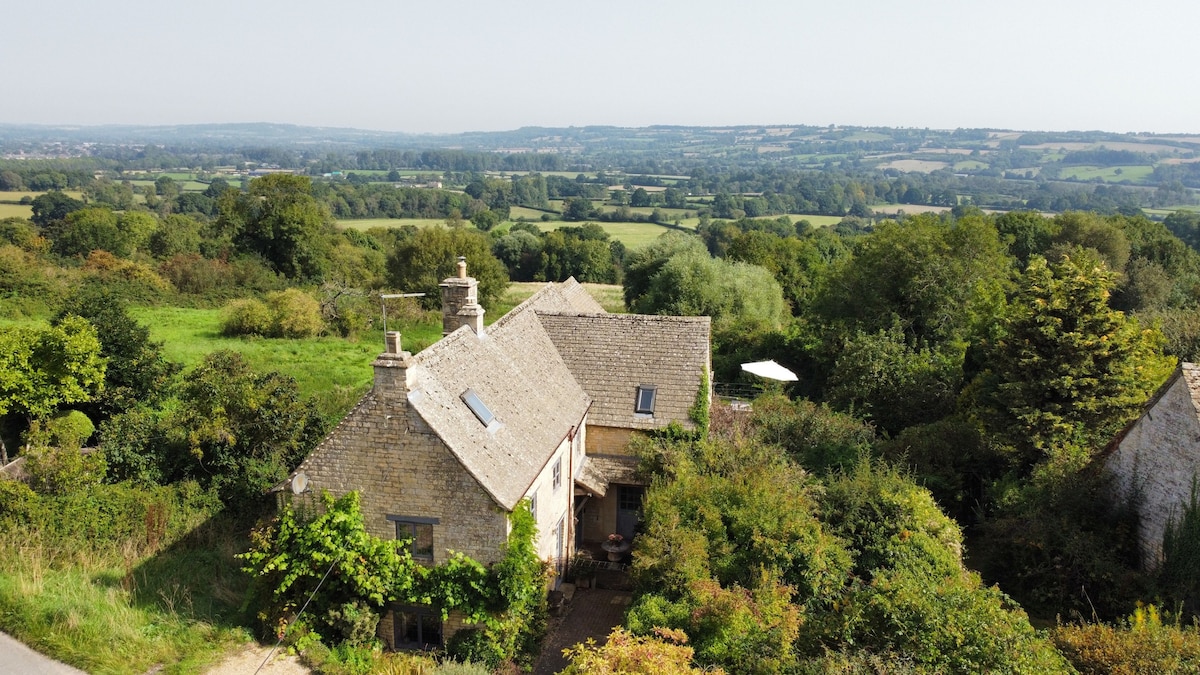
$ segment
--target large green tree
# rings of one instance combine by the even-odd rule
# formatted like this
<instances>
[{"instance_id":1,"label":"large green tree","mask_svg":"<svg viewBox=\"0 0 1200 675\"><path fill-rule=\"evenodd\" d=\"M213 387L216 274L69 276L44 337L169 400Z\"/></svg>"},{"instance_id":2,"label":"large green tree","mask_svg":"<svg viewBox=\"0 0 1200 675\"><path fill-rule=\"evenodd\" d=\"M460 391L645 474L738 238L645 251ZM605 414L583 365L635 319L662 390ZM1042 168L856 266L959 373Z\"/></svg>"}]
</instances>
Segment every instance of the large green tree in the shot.
<instances>
[{"instance_id":1,"label":"large green tree","mask_svg":"<svg viewBox=\"0 0 1200 675\"><path fill-rule=\"evenodd\" d=\"M307 177L288 174L273 174L252 180L246 193L227 190L220 197L218 229L230 239L239 250L261 256L277 272L291 279L320 279L328 267L329 237L332 233L333 221L327 210L313 198L311 180Z\"/></svg>"},{"instance_id":2,"label":"large green tree","mask_svg":"<svg viewBox=\"0 0 1200 675\"><path fill-rule=\"evenodd\" d=\"M387 262L387 281L395 289L407 292L424 292L423 305L431 309L440 305L440 282L457 274L457 259L460 255L466 258L468 274L477 279L479 300L485 307L493 305L502 295L509 281L505 267L492 253L491 241L487 235L467 229L449 229L437 227L424 227L398 242Z\"/></svg>"},{"instance_id":3,"label":"large green tree","mask_svg":"<svg viewBox=\"0 0 1200 675\"><path fill-rule=\"evenodd\" d=\"M1020 279L1019 288L995 336L989 344L983 361L989 365L972 386L972 396L984 426L1015 450L1015 468L1023 472L1046 460L1062 469L1079 468L1114 433L1138 414L1140 407L1169 374L1174 360L1161 354L1162 334L1109 307L1108 298L1116 277L1096 255L1081 251L1053 263L1035 256Z\"/></svg>"},{"instance_id":4,"label":"large green tree","mask_svg":"<svg viewBox=\"0 0 1200 675\"><path fill-rule=\"evenodd\" d=\"M116 293L94 285L85 287L72 297L54 321L54 325L61 325L73 316L82 316L95 327L100 345L100 355L107 363L104 388L85 408L92 420L98 423L112 415L140 404L153 405L169 393L172 379L182 366L166 359L162 352L162 344L151 340L149 330L129 316L124 302Z\"/></svg>"}]
</instances>

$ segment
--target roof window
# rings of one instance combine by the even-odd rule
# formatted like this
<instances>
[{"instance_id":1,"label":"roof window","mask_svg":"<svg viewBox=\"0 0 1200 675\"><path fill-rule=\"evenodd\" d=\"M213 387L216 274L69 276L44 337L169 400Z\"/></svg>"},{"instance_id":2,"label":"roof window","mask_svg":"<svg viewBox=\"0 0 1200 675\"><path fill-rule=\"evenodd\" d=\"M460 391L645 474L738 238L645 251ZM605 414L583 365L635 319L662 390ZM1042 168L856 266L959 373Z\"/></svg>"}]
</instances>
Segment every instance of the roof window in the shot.
<instances>
[{"instance_id":1,"label":"roof window","mask_svg":"<svg viewBox=\"0 0 1200 675\"><path fill-rule=\"evenodd\" d=\"M657 386L652 385L638 385L635 408L635 413L640 414L653 414L655 403Z\"/></svg>"},{"instance_id":2,"label":"roof window","mask_svg":"<svg viewBox=\"0 0 1200 675\"><path fill-rule=\"evenodd\" d=\"M485 427L490 425L496 417L473 390L469 388L459 396L473 413Z\"/></svg>"}]
</instances>

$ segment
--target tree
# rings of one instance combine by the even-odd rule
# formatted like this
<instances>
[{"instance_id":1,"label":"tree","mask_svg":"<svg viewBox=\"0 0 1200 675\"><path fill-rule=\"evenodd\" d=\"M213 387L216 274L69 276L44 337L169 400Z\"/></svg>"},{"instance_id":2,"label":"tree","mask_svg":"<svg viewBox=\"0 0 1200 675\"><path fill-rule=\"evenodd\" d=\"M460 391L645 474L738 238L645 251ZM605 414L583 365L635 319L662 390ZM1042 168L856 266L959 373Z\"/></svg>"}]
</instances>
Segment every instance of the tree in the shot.
<instances>
[{"instance_id":1,"label":"tree","mask_svg":"<svg viewBox=\"0 0 1200 675\"><path fill-rule=\"evenodd\" d=\"M1173 360L1160 354L1163 338L1157 330L1143 329L1137 320L1108 307L1108 299L1115 277L1096 256L1080 255L1053 263L1036 256L1021 277L1016 294L996 336L989 342L984 360L989 366L972 387L976 409L986 427L1015 449L1015 468L1023 472L1042 462L1077 469L1122 426L1137 415L1141 406L1169 374Z\"/></svg>"},{"instance_id":2,"label":"tree","mask_svg":"<svg viewBox=\"0 0 1200 675\"><path fill-rule=\"evenodd\" d=\"M756 327L774 330L782 323L786 307L780 285L764 268L744 263L715 259L701 249L672 256L651 278L645 293L631 301L630 310L638 313L692 316L710 316L718 329Z\"/></svg>"},{"instance_id":3,"label":"tree","mask_svg":"<svg viewBox=\"0 0 1200 675\"><path fill-rule=\"evenodd\" d=\"M66 316L55 325L39 329L13 327L0 331L0 416L15 413L24 415L27 423L35 419L44 419L62 405L88 401L103 388L106 364L100 353L101 349L95 328L87 320L77 316ZM0 439L0 453L7 457L6 447Z\"/></svg>"},{"instance_id":4,"label":"tree","mask_svg":"<svg viewBox=\"0 0 1200 675\"><path fill-rule=\"evenodd\" d=\"M261 501L266 489L284 479L324 434L325 425L312 401L301 397L296 380L276 372L256 373L239 353L225 351L212 352L185 377L178 394L178 404L158 420L136 409L113 418L102 431L103 448L115 448L113 466L119 475L132 475L169 482L192 479L216 489L225 503L237 507Z\"/></svg>"},{"instance_id":5,"label":"tree","mask_svg":"<svg viewBox=\"0 0 1200 675\"><path fill-rule=\"evenodd\" d=\"M457 257L466 256L469 275L477 279L479 300L485 307L493 304L501 297L508 284L508 276L503 264L492 255L489 236L479 232L465 229L447 229L436 227L425 227L398 242L387 263L387 281L393 288L409 292L424 292L423 305L428 308L437 308L440 303L440 282L457 274Z\"/></svg>"},{"instance_id":6,"label":"tree","mask_svg":"<svg viewBox=\"0 0 1200 675\"><path fill-rule=\"evenodd\" d=\"M43 228L55 221L64 219L70 213L85 208L84 203L56 190L52 190L32 200L31 204L33 212L30 220Z\"/></svg>"},{"instance_id":7,"label":"tree","mask_svg":"<svg viewBox=\"0 0 1200 675\"><path fill-rule=\"evenodd\" d=\"M148 328L139 324L127 313L125 303L116 293L99 286L87 286L71 299L52 323L58 326L73 316L84 317L95 327L100 346L99 354L106 362L104 388L86 408L93 420L100 422L115 414L140 404L152 405L168 393L172 380L182 367L178 364L168 361L162 353L162 344L151 340Z\"/></svg>"},{"instance_id":8,"label":"tree","mask_svg":"<svg viewBox=\"0 0 1200 675\"><path fill-rule=\"evenodd\" d=\"M593 209L591 201L584 197L573 197L566 200L564 204L563 219L570 221L582 221L592 216Z\"/></svg>"},{"instance_id":9,"label":"tree","mask_svg":"<svg viewBox=\"0 0 1200 675\"><path fill-rule=\"evenodd\" d=\"M104 250L120 257L126 257L130 253L129 242L120 229L118 216L107 207L90 207L71 212L64 219L47 228L47 232L51 239L54 252L64 256L86 256L94 250Z\"/></svg>"},{"instance_id":10,"label":"tree","mask_svg":"<svg viewBox=\"0 0 1200 675\"><path fill-rule=\"evenodd\" d=\"M275 271L291 279L319 279L328 268L329 235L333 233L331 216L312 196L310 178L287 174L272 174L251 181L248 193L226 192L221 196L217 229L228 236L240 251L261 255Z\"/></svg>"},{"instance_id":11,"label":"tree","mask_svg":"<svg viewBox=\"0 0 1200 675\"><path fill-rule=\"evenodd\" d=\"M867 332L890 329L897 321L910 342L932 345L969 340L980 334L1002 305L1011 265L995 229L981 217L968 217L949 224L931 216L919 216L899 222L887 221L857 242L853 256L838 263L829 273L815 308L828 320Z\"/></svg>"}]
</instances>

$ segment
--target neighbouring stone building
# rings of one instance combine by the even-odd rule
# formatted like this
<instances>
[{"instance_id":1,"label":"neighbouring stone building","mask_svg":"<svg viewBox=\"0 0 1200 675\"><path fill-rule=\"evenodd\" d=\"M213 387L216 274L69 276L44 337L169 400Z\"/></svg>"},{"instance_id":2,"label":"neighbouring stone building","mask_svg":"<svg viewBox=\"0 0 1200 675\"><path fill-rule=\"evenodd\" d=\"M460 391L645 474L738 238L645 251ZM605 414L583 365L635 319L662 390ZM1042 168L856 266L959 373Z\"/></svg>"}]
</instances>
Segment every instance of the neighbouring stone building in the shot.
<instances>
[{"instance_id":1,"label":"neighbouring stone building","mask_svg":"<svg viewBox=\"0 0 1200 675\"><path fill-rule=\"evenodd\" d=\"M688 412L709 399L710 323L708 318L608 314L575 280L548 285L485 329L475 278L467 277L465 260L459 259L458 276L442 282L444 338L416 355L403 351L399 333L388 333L385 350L374 362L374 387L294 472L292 484L306 489L301 499L310 500L323 489L337 495L358 489L367 529L377 536L411 538L413 558L433 565L446 561L449 551L462 552L486 564L497 560L508 535L508 514L527 498L538 524L538 553L561 573L578 545L600 541L614 531L632 537L638 520L643 486L626 446L633 433L665 427L673 421L694 429ZM438 644L459 627L454 617L443 627L434 608L396 607L380 623L380 636L394 649Z\"/></svg>"},{"instance_id":2,"label":"neighbouring stone building","mask_svg":"<svg viewBox=\"0 0 1200 675\"><path fill-rule=\"evenodd\" d=\"M1184 505L1189 503L1193 482L1200 473L1200 365L1182 362L1169 379L1148 402L1141 417L1122 431L1110 446L1105 465L1115 478L1120 496L1131 501L1138 515L1143 568L1153 569L1161 562L1163 534L1170 519L1180 517Z\"/></svg>"}]
</instances>

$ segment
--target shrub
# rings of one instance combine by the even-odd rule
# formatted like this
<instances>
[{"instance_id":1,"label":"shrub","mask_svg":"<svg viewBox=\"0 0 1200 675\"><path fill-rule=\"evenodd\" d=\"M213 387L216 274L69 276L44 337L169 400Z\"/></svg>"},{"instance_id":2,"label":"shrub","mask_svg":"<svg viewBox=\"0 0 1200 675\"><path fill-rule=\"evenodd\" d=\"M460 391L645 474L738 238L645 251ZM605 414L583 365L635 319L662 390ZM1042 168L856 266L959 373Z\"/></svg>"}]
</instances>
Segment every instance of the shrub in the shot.
<instances>
[{"instance_id":1,"label":"shrub","mask_svg":"<svg viewBox=\"0 0 1200 675\"><path fill-rule=\"evenodd\" d=\"M1060 625L1051 632L1051 638L1070 663L1083 675L1112 675L1179 674L1200 672L1200 630L1195 625L1184 627L1178 624L1163 623L1156 606L1150 605L1136 609L1134 614L1116 625L1097 624L1077 625Z\"/></svg>"},{"instance_id":2,"label":"shrub","mask_svg":"<svg viewBox=\"0 0 1200 675\"><path fill-rule=\"evenodd\" d=\"M226 305L222 312L221 329L223 335L232 336L252 335L265 336L271 332L272 317L271 310L262 302L255 299L240 299L232 301Z\"/></svg>"},{"instance_id":3,"label":"shrub","mask_svg":"<svg viewBox=\"0 0 1200 675\"><path fill-rule=\"evenodd\" d=\"M310 295L298 289L291 288L285 290L268 294L266 299L272 313L271 330L271 337L298 338L314 337L323 330L320 303Z\"/></svg>"},{"instance_id":4,"label":"shrub","mask_svg":"<svg viewBox=\"0 0 1200 675\"><path fill-rule=\"evenodd\" d=\"M82 412L75 410L71 410L57 414L46 423L46 430L49 435L49 440L52 445L66 449L78 449L95 433L95 427L91 420Z\"/></svg>"},{"instance_id":5,"label":"shrub","mask_svg":"<svg viewBox=\"0 0 1200 675\"><path fill-rule=\"evenodd\" d=\"M591 638L586 645L580 644L565 651L571 664L563 671L564 675L612 675L618 673L657 675L679 675L704 672L719 675L725 672L718 668L707 668L700 670L692 665L693 650L687 646L688 636L682 632L665 629L655 629L654 635L637 636L619 627L613 630L604 645L598 645Z\"/></svg>"},{"instance_id":6,"label":"shrub","mask_svg":"<svg viewBox=\"0 0 1200 675\"><path fill-rule=\"evenodd\" d=\"M324 327L319 303L311 296L297 288L267 294L265 303L254 299L235 300L227 304L223 312L222 333L227 336L248 335L284 338L304 338L316 336Z\"/></svg>"},{"instance_id":7,"label":"shrub","mask_svg":"<svg viewBox=\"0 0 1200 675\"><path fill-rule=\"evenodd\" d=\"M103 480L106 468L103 456L98 453L84 454L78 446L70 447L54 447L46 445L28 447L23 455L26 459L24 468L28 475L29 484L37 493L48 495L64 495L80 491L99 484Z\"/></svg>"}]
</instances>

